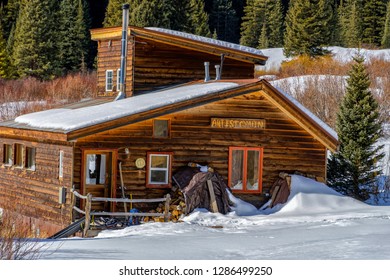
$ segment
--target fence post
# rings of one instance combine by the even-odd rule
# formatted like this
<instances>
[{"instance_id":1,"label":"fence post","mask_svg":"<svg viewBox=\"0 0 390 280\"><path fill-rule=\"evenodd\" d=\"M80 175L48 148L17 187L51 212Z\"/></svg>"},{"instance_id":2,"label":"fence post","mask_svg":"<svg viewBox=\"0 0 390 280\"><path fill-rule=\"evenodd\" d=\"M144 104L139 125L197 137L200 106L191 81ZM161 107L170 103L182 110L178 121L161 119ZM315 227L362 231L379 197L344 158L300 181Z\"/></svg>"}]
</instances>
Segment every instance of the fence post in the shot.
<instances>
[{"instance_id":1,"label":"fence post","mask_svg":"<svg viewBox=\"0 0 390 280\"><path fill-rule=\"evenodd\" d=\"M92 199L92 194L88 193L87 195L85 209L85 225L83 235L85 237L87 237L87 234L90 226L91 214L90 216L91 211Z\"/></svg>"},{"instance_id":2,"label":"fence post","mask_svg":"<svg viewBox=\"0 0 390 280\"><path fill-rule=\"evenodd\" d=\"M167 194L166 197L165 205L164 216L164 222L168 222L169 220L169 211L170 203L171 197L170 199L170 194Z\"/></svg>"}]
</instances>

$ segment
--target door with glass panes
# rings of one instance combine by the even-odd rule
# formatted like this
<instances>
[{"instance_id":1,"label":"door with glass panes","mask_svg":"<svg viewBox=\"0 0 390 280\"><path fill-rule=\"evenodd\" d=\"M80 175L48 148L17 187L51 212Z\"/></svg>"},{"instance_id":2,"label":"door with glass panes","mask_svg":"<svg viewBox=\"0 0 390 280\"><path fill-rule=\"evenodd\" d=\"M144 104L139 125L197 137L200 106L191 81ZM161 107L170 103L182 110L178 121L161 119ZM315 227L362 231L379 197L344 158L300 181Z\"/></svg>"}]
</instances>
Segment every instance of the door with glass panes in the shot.
<instances>
[{"instance_id":1,"label":"door with glass panes","mask_svg":"<svg viewBox=\"0 0 390 280\"><path fill-rule=\"evenodd\" d=\"M83 191L84 195L90 193L94 197L100 197L111 198L115 197L115 176L115 157L113 151L105 150L84 150L83 157ZM97 211L114 211L112 203L106 202L92 202L92 210Z\"/></svg>"}]
</instances>

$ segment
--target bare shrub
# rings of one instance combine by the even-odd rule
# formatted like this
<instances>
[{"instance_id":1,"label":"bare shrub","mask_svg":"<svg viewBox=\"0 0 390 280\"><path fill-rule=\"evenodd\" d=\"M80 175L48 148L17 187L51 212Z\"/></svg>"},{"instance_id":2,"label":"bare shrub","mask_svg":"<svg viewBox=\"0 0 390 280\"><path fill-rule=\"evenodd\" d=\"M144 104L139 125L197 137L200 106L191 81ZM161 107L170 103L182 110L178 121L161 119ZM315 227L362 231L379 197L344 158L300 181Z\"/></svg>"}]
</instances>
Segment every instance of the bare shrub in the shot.
<instances>
[{"instance_id":1,"label":"bare shrub","mask_svg":"<svg viewBox=\"0 0 390 280\"><path fill-rule=\"evenodd\" d=\"M280 71L277 75L279 79L275 84L296 98L301 103L329 125L334 128L337 114L340 102L345 91L345 79L351 66L351 62L345 63L340 62L334 59L330 56L326 56L314 59L306 56L301 56L297 58L282 64ZM366 61L367 72L369 73L371 84L370 88L378 102L379 106L381 120L386 123L390 123L390 62L382 58L371 58Z\"/></svg>"},{"instance_id":2,"label":"bare shrub","mask_svg":"<svg viewBox=\"0 0 390 280\"><path fill-rule=\"evenodd\" d=\"M308 109L327 124L333 128L335 128L335 124L339 105L343 96L345 84L345 77L341 76L323 75L312 75L310 76L304 76L287 79L282 79L275 82L276 85L285 91L289 93Z\"/></svg>"},{"instance_id":3,"label":"bare shrub","mask_svg":"<svg viewBox=\"0 0 390 280\"><path fill-rule=\"evenodd\" d=\"M96 97L97 89L97 83L96 72L91 73L76 73L50 81L40 81L33 78L29 78L18 80L0 80L0 121L11 119L23 114L52 108L61 105L76 102L86 98L91 98Z\"/></svg>"}]
</instances>

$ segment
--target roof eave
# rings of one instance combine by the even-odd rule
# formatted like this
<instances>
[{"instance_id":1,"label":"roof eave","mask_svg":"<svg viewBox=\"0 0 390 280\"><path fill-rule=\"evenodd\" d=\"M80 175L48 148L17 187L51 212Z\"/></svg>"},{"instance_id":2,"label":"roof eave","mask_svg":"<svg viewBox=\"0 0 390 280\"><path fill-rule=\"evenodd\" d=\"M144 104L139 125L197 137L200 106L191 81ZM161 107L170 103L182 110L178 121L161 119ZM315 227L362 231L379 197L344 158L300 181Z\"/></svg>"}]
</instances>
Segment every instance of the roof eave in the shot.
<instances>
[{"instance_id":1,"label":"roof eave","mask_svg":"<svg viewBox=\"0 0 390 280\"><path fill-rule=\"evenodd\" d=\"M253 64L265 65L268 59L269 58L263 55L253 54L239 50L236 50L229 48L195 40L157 31L143 28L131 26L129 32L130 35L141 38L148 39L163 43L170 45L178 45L184 48L201 51L207 53L215 55L219 55L223 54L227 57L241 61L255 63ZM107 28L91 29L91 39L97 41L107 39L117 39L121 38L121 27L111 27Z\"/></svg>"}]
</instances>

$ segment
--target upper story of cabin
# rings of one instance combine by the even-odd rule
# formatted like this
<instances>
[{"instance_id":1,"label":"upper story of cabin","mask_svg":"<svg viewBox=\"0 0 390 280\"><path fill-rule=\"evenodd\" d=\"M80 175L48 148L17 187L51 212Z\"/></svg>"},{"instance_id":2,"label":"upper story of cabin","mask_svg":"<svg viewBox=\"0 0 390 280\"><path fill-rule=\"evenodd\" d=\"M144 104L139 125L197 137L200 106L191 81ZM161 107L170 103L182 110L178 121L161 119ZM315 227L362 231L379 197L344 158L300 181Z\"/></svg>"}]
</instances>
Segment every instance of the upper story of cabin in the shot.
<instances>
[{"instance_id":1,"label":"upper story of cabin","mask_svg":"<svg viewBox=\"0 0 390 280\"><path fill-rule=\"evenodd\" d=\"M206 71L204 62L209 62L209 73L210 79L216 79L218 68L221 79L253 79L255 75L255 65L264 65L267 59L260 50L235 44L181 32L159 28L143 28L130 26L128 30L126 74L126 95L130 96L153 90L157 90L168 86L180 84L191 81L205 79ZM98 62L97 66L98 84L98 96L105 97L117 95L119 82L121 58L122 27L111 27L91 30L92 39L98 42Z\"/></svg>"}]
</instances>

